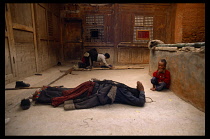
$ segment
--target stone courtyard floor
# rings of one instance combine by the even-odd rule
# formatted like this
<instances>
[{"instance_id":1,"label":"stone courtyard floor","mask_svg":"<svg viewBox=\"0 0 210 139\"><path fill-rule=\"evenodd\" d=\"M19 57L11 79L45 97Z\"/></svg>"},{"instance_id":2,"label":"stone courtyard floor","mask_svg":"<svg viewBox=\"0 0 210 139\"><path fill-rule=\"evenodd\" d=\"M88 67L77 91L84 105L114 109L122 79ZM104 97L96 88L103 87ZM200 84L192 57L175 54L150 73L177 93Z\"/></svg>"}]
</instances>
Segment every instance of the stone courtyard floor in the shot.
<instances>
[{"instance_id":1,"label":"stone courtyard floor","mask_svg":"<svg viewBox=\"0 0 210 139\"><path fill-rule=\"evenodd\" d=\"M22 110L19 106L19 101L33 93L37 89L6 90L5 93L5 118L10 118L10 121L5 126L5 136L14 135L82 135L126 135L130 136L135 135L194 135L205 136L205 113L199 110L190 104L177 97L172 91L166 90L162 92L152 91L150 89L151 87L149 71L149 65L143 64L144 69L111 70L76 71L71 72L73 73L65 76L53 84L51 86L62 85L65 87L73 88L80 84L93 78L104 79L108 79L120 82L134 88L136 87L136 82L141 81L144 86L146 96L151 98L154 102L149 103L151 100L147 98L147 102L144 107L139 107L121 104L117 104L98 106L93 108L68 111L65 111L62 105L55 108L50 105L33 105L27 110ZM42 76L35 75L20 79L23 81L30 84L32 86L44 86L64 73L59 70L66 70L72 66L72 64L67 63L60 66L55 66L45 71L41 72ZM7 88L15 86L15 81L4 86Z\"/></svg>"}]
</instances>

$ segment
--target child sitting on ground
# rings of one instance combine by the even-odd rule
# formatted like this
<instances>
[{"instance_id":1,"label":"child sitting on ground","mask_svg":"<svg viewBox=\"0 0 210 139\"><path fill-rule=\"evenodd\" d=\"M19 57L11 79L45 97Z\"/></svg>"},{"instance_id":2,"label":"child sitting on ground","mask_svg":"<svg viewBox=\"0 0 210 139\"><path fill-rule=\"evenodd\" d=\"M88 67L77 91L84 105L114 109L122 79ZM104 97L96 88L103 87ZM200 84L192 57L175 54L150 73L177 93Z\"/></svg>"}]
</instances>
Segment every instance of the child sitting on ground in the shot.
<instances>
[{"instance_id":1,"label":"child sitting on ground","mask_svg":"<svg viewBox=\"0 0 210 139\"><path fill-rule=\"evenodd\" d=\"M165 59L161 59L158 63L158 67L157 72L156 70L153 74L153 78L151 80L151 84L152 82L153 86L150 90L154 91L157 90L155 91L160 91L164 89L168 89L170 85L170 73L167 69L166 71L166 65L167 63Z\"/></svg>"}]
</instances>

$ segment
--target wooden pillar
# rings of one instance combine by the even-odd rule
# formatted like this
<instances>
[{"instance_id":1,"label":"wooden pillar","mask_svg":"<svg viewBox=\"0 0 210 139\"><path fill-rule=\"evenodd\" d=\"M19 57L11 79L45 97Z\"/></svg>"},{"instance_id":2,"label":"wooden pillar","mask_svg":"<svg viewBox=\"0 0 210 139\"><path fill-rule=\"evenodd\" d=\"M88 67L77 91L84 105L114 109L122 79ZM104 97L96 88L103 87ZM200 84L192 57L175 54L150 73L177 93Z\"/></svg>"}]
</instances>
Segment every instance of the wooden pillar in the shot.
<instances>
[{"instance_id":1,"label":"wooden pillar","mask_svg":"<svg viewBox=\"0 0 210 139\"><path fill-rule=\"evenodd\" d=\"M36 31L35 16L35 10L34 12L35 8L35 4L31 4L32 19L33 29L33 34L34 42L35 56L36 70L36 72L39 72L40 70L38 64L38 53L37 42Z\"/></svg>"},{"instance_id":2,"label":"wooden pillar","mask_svg":"<svg viewBox=\"0 0 210 139\"><path fill-rule=\"evenodd\" d=\"M13 27L11 15L10 6L9 4L5 4L6 8L5 6L5 19L7 27L7 34L6 34L8 38L9 48L10 50L11 64L12 71L13 77L17 77L17 71L16 56L15 42L14 39L13 30L12 26Z\"/></svg>"},{"instance_id":3,"label":"wooden pillar","mask_svg":"<svg viewBox=\"0 0 210 139\"><path fill-rule=\"evenodd\" d=\"M118 19L119 21L118 17L119 13L118 14L119 10L119 4L115 3L114 6L114 62L112 63L117 64L118 62L118 51L119 37L119 27L118 22L119 24Z\"/></svg>"}]
</instances>

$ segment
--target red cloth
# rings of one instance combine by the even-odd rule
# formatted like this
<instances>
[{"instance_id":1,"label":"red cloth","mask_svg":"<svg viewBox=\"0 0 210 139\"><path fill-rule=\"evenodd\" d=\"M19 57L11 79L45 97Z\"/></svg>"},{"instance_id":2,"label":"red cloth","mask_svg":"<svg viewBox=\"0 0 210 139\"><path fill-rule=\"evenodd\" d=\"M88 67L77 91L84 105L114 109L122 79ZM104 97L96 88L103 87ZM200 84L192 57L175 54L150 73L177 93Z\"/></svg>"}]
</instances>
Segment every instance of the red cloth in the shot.
<instances>
[{"instance_id":1,"label":"red cloth","mask_svg":"<svg viewBox=\"0 0 210 139\"><path fill-rule=\"evenodd\" d=\"M84 55L81 60L83 64L84 63L86 62Z\"/></svg>"},{"instance_id":2,"label":"red cloth","mask_svg":"<svg viewBox=\"0 0 210 139\"><path fill-rule=\"evenodd\" d=\"M153 73L153 77L156 77L158 80L158 82L165 82L166 83L166 87L169 88L170 84L170 72L167 70L165 70L165 73L159 73L159 75L157 74L158 72L158 70Z\"/></svg>"},{"instance_id":3,"label":"red cloth","mask_svg":"<svg viewBox=\"0 0 210 139\"><path fill-rule=\"evenodd\" d=\"M91 95L93 88L95 84L95 82L90 81L86 81L88 82L85 82L81 84L75 88L70 90L65 90L62 92L63 96L59 97L52 98L52 105L56 107L65 101L71 99L73 99L86 92L87 91L88 91L88 95L87 96Z\"/></svg>"}]
</instances>

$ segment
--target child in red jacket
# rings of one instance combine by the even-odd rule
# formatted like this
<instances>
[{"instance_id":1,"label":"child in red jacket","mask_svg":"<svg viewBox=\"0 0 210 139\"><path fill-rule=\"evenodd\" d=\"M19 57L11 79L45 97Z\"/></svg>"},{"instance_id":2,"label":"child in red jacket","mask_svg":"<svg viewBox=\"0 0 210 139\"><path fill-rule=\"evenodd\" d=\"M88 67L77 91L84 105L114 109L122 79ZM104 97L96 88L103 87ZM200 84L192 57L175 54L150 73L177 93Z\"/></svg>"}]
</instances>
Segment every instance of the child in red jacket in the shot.
<instances>
[{"instance_id":1,"label":"child in red jacket","mask_svg":"<svg viewBox=\"0 0 210 139\"><path fill-rule=\"evenodd\" d=\"M155 91L160 91L164 89L168 89L170 85L170 73L167 69L166 71L166 65L167 63L165 59L161 59L158 63L158 67L157 72L156 70L153 74L153 78L151 80L151 84L152 82L153 86L150 90L154 91L157 90Z\"/></svg>"}]
</instances>

